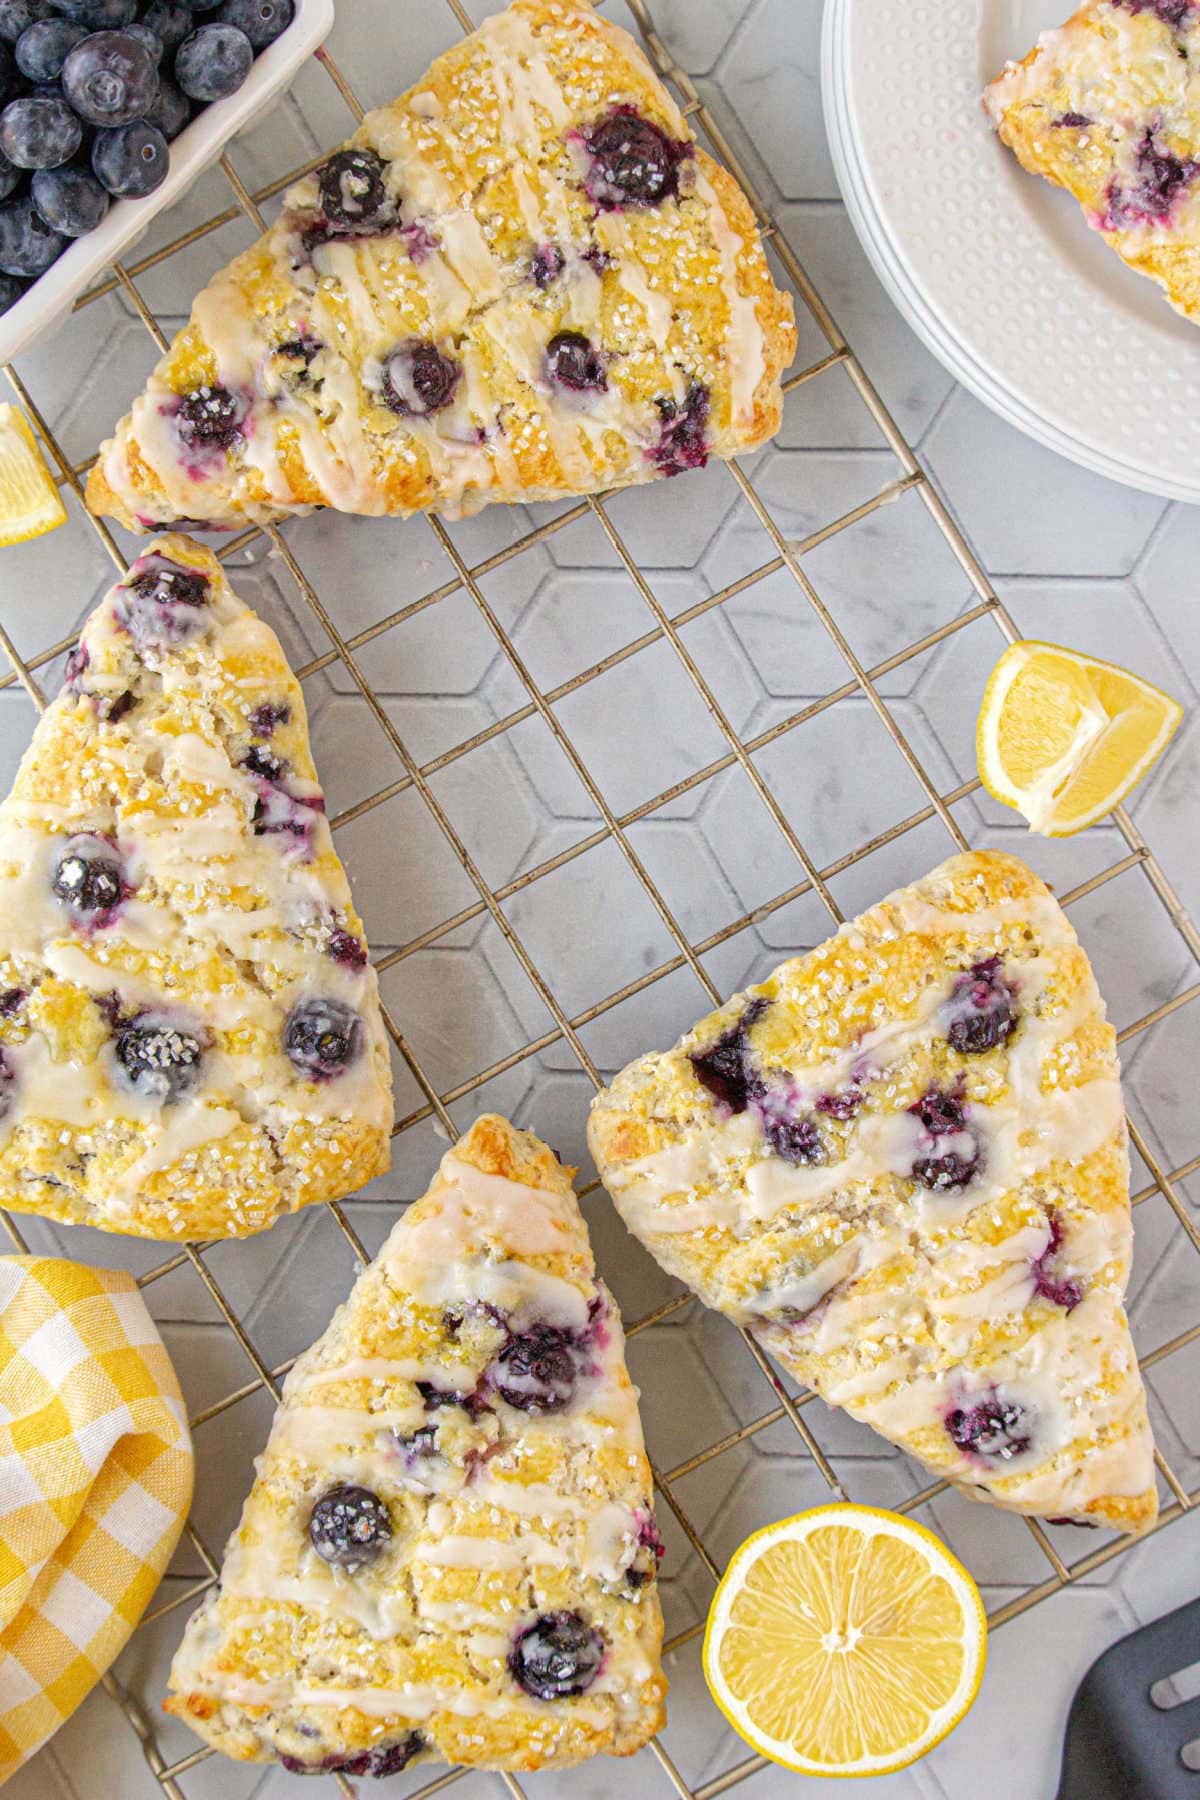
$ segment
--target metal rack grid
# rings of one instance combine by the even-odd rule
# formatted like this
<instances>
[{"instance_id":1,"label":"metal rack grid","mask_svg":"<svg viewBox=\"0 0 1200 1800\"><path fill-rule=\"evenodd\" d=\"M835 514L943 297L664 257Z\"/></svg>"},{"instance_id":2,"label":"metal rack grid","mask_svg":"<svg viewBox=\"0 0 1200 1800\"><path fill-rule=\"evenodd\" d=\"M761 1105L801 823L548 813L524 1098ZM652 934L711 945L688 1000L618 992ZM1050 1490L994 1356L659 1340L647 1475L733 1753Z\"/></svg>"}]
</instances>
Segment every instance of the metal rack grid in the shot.
<instances>
[{"instance_id":1,"label":"metal rack grid","mask_svg":"<svg viewBox=\"0 0 1200 1800\"><path fill-rule=\"evenodd\" d=\"M394 1123L395 1136L432 1117L453 1137L450 1105L561 1039L596 1086L602 1079L579 1034L588 1023L674 972L688 967L715 1005L722 998L700 958L803 895L817 894L835 925L843 919L829 882L859 861L935 818L960 851L969 845L950 808L981 786L976 778L941 793L878 691L882 677L987 615L1007 642L1020 635L976 558L689 78L655 31L645 0L627 0L654 65L752 201L762 233L828 345L828 352L784 382L787 393L840 364L902 472L896 480L797 542L785 537L743 467L728 465L738 489L774 548L770 559L703 600L671 616L655 595L613 522L603 495L584 500L472 567L437 517L425 521L454 576L355 635L345 637L278 528L263 529L330 647L296 671L301 680L339 662L387 738L405 773L330 821L335 830L408 789L419 795L477 892L478 900L374 961L380 972L476 918L490 916L553 1020L552 1028L450 1088L439 1091L385 1007L386 1028L425 1100ZM784 890L693 944L680 926L628 836L629 826L736 764L748 778L799 864L799 878ZM918 497L971 585L977 601L959 615L870 668L862 664L800 560L819 545L911 490ZM588 514L598 525L650 614L645 632L556 687L540 689L485 595L481 582L491 571ZM677 954L572 1016L561 1003L504 913L503 902L605 841L616 845L677 947ZM658 642L668 644L728 745L722 756L622 815L614 813L557 715L554 706L613 667ZM519 707L423 764L410 754L355 655L369 642L456 591L466 594L493 634L527 698ZM843 699L864 696L924 792L923 806L822 868L816 865L756 765L755 754ZM535 715L544 722L600 815L603 825L504 885L489 885L429 784L436 772ZM682 638L681 627L784 569L848 665L846 682L750 738L739 737ZM786 1418L836 1498L850 1498L803 1417L811 1394L790 1395L753 1339L741 1333L772 1397L760 1415L668 1469L654 1468L655 1485L714 1583L721 1571L673 1489L683 1477ZM1121 807L1113 816L1128 849L1117 861L1060 897L1067 907L1132 869L1139 869L1189 950L1197 978L1118 1034L1124 1044L1200 996L1200 936L1130 815ZM220 158L236 203L107 279L77 301L77 310L119 288L161 350L167 340L136 284L139 275L242 214L262 230L260 205L324 159L318 156L251 194L226 155ZM194 1430L261 1389L275 1398L292 1359L269 1367L205 1262L206 1244L189 1244L138 1278L143 1287L186 1265L200 1280L254 1371L251 1379L192 1417ZM1037 1520L1025 1520L1045 1561L1047 1573L989 1616L993 1629L1122 1553L1120 1538L1067 1565ZM165 1796L187 1800L183 1777L215 1752L205 1747L168 1764L143 1707L109 1673L103 1685L124 1713ZM1175 1169L1163 1168L1132 1117L1130 1138L1152 1179L1132 1196L1135 1207L1159 1194L1198 1254L1200 1233L1176 1187L1200 1167L1200 1149ZM683 1800L714 1800L765 1766L753 1755L697 1787L689 1788L660 1742L649 1746L668 1790ZM8 381L39 430L59 470L58 481L82 504L82 480L94 459L72 465L16 370L6 366ZM37 673L71 647L68 638L23 661L0 622L0 645L10 666L0 690L20 684L39 708L46 704ZM217 1578L217 1558L189 1521L186 1535L207 1572L204 1579L147 1612L138 1629L193 1601ZM1156 1531L1200 1502L1200 1486L1190 1493L1160 1453L1155 1456L1166 1499ZM684 1293L625 1326L630 1338L697 1303ZM1140 1358L1144 1370L1200 1339L1200 1320ZM364 111L332 56L321 49L318 58L357 123ZM329 1208L356 1258L370 1260L343 1206ZM412 1800L442 1792L467 1771L451 1769L413 1791ZM119 570L128 566L103 520L89 519ZM947 1489L937 1481L899 1504L909 1514ZM665 1651L679 1649L703 1632L697 1624L668 1639ZM225 559L261 535L251 528L221 548ZM463 33L473 27L459 0L444 0ZM19 1251L26 1248L17 1222L3 1214L7 1234ZM512 1775L496 1775L496 1783L519 1800L524 1792ZM358 1790L343 1775L328 1778L350 1800Z\"/></svg>"}]
</instances>

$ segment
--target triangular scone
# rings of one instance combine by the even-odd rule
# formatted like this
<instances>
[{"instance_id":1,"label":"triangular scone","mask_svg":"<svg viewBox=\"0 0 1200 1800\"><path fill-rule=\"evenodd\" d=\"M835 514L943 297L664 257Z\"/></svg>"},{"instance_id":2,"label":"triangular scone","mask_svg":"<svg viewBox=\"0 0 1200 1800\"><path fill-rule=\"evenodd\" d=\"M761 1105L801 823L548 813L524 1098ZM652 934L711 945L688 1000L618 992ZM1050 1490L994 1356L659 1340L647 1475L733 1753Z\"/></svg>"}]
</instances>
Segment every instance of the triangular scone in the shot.
<instances>
[{"instance_id":1,"label":"triangular scone","mask_svg":"<svg viewBox=\"0 0 1200 1800\"><path fill-rule=\"evenodd\" d=\"M965 1491L1026 1514L1090 1519L1136 1531L1156 1516L1153 1452L1143 1389L1122 1304L1131 1252L1127 1146L1114 1037L1088 962L1065 915L1041 881L1012 856L982 853L956 856L702 1021L673 1050L631 1063L595 1101L589 1136L596 1163L626 1223L667 1269L740 1324L826 1401L847 1409Z\"/></svg>"},{"instance_id":2,"label":"triangular scone","mask_svg":"<svg viewBox=\"0 0 1200 1800\"><path fill-rule=\"evenodd\" d=\"M42 717L0 815L0 1205L161 1240L248 1235L308 1202L342 1196L388 1167L391 1118L389 1059L373 971L324 813L310 751L303 698L274 633L232 593L217 558L183 537L161 537L92 613L67 664L66 686Z\"/></svg>"},{"instance_id":3,"label":"triangular scone","mask_svg":"<svg viewBox=\"0 0 1200 1800\"><path fill-rule=\"evenodd\" d=\"M136 530L184 520L230 527L324 505L358 514L470 513L490 501L546 499L650 480L758 446L779 428L782 372L795 354L792 302L772 284L750 206L733 179L695 144L685 120L631 38L581 0L518 0L441 58L409 94L367 116L351 144L289 190L278 222L210 284L89 478L88 506Z\"/></svg>"},{"instance_id":4,"label":"triangular scone","mask_svg":"<svg viewBox=\"0 0 1200 1800\"><path fill-rule=\"evenodd\" d=\"M651 1481L617 1308L596 1273L569 1171L538 1138L487 1115L445 1157L429 1191L403 1216L320 1340L296 1362L216 1586L190 1621L172 1668L168 1706L214 1746L238 1760L281 1759L289 1768L384 1776L423 1759L510 1771L569 1766L599 1752L629 1755L663 1723L662 1622L655 1580L660 1544L651 1507Z\"/></svg>"},{"instance_id":5,"label":"triangular scone","mask_svg":"<svg viewBox=\"0 0 1200 1800\"><path fill-rule=\"evenodd\" d=\"M985 105L1003 140L1026 168L1067 189L1082 205L1089 222L1132 268L1158 282L1175 309L1200 323L1200 4L1200 0L1087 0L1061 28L1043 33L1034 49L1019 63L1010 64L985 92Z\"/></svg>"}]
</instances>

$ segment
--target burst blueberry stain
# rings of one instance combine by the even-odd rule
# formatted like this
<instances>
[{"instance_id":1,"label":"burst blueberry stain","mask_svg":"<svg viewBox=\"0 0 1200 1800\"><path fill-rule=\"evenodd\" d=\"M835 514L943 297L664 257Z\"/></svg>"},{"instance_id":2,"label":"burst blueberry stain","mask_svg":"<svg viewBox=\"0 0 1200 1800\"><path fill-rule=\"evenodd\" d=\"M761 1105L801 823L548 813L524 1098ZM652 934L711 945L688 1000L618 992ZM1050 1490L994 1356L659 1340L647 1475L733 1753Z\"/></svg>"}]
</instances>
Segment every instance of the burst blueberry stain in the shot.
<instances>
[{"instance_id":1,"label":"burst blueberry stain","mask_svg":"<svg viewBox=\"0 0 1200 1800\"><path fill-rule=\"evenodd\" d=\"M1137 145L1137 182L1131 187L1123 187L1115 177L1106 192L1107 210L1100 222L1103 228L1111 230L1150 224L1169 224L1177 202L1200 172L1200 160L1181 158L1158 143L1155 128L1149 127Z\"/></svg>"},{"instance_id":2,"label":"burst blueberry stain","mask_svg":"<svg viewBox=\"0 0 1200 1800\"><path fill-rule=\"evenodd\" d=\"M341 927L331 933L326 948L332 960L349 968L358 969L365 967L368 959L365 945L352 933Z\"/></svg>"},{"instance_id":3,"label":"burst blueberry stain","mask_svg":"<svg viewBox=\"0 0 1200 1800\"><path fill-rule=\"evenodd\" d=\"M945 1428L955 1446L964 1452L987 1460L1008 1461L1026 1452L1032 1440L1032 1421L1025 1408L996 1394L969 1406L955 1409L946 1415Z\"/></svg>"},{"instance_id":4,"label":"burst blueberry stain","mask_svg":"<svg viewBox=\"0 0 1200 1800\"><path fill-rule=\"evenodd\" d=\"M581 134L590 164L584 183L588 196L600 210L652 207L678 195L681 165L693 155L691 144L674 140L659 127L628 106L616 106L607 116Z\"/></svg>"},{"instance_id":5,"label":"burst blueberry stain","mask_svg":"<svg viewBox=\"0 0 1200 1800\"><path fill-rule=\"evenodd\" d=\"M199 1083L203 1070L203 1046L198 1036L164 1013L148 1012L137 1016L120 1032L114 1053L124 1080L137 1094L164 1104L174 1104L186 1097Z\"/></svg>"},{"instance_id":6,"label":"burst blueberry stain","mask_svg":"<svg viewBox=\"0 0 1200 1800\"><path fill-rule=\"evenodd\" d=\"M565 260L562 252L556 244L546 243L536 247L531 258L530 267L530 276L536 286L542 290L548 288L561 274L565 265Z\"/></svg>"},{"instance_id":7,"label":"burst blueberry stain","mask_svg":"<svg viewBox=\"0 0 1200 1800\"><path fill-rule=\"evenodd\" d=\"M671 476L690 470L705 467L708 455L707 428L710 409L709 390L701 384L693 383L689 388L681 407L670 397L662 397L656 402L662 423L659 438L647 453L662 475Z\"/></svg>"},{"instance_id":8,"label":"burst blueberry stain","mask_svg":"<svg viewBox=\"0 0 1200 1800\"><path fill-rule=\"evenodd\" d=\"M385 404L400 416L427 416L444 408L452 399L461 375L460 365L431 342L422 340L394 349L384 362L382 378L382 394Z\"/></svg>"},{"instance_id":9,"label":"burst blueberry stain","mask_svg":"<svg viewBox=\"0 0 1200 1800\"><path fill-rule=\"evenodd\" d=\"M736 1115L744 1112L752 1098L760 1096L764 1091L764 1083L754 1069L748 1034L770 1003L759 996L748 1004L738 1021L707 1049L689 1055L689 1060L698 1080L717 1103Z\"/></svg>"},{"instance_id":10,"label":"burst blueberry stain","mask_svg":"<svg viewBox=\"0 0 1200 1800\"><path fill-rule=\"evenodd\" d=\"M12 1105L14 1088L16 1081L16 1072L9 1054L5 1048L0 1047L0 1120L7 1115Z\"/></svg>"},{"instance_id":11,"label":"burst blueberry stain","mask_svg":"<svg viewBox=\"0 0 1200 1800\"><path fill-rule=\"evenodd\" d=\"M508 1658L508 1668L517 1684L532 1697L545 1701L564 1699L584 1693L596 1679L604 1659L604 1639L578 1612L562 1610L540 1616L517 1636Z\"/></svg>"},{"instance_id":12,"label":"burst blueberry stain","mask_svg":"<svg viewBox=\"0 0 1200 1800\"><path fill-rule=\"evenodd\" d=\"M68 654L64 667L64 681L67 688L74 692L79 693L83 677L90 665L90 653L86 644L81 639Z\"/></svg>"},{"instance_id":13,"label":"burst blueberry stain","mask_svg":"<svg viewBox=\"0 0 1200 1800\"><path fill-rule=\"evenodd\" d=\"M586 336L576 331L562 331L552 337L547 345L546 362L547 374L553 383L572 392L604 391L608 388L604 358Z\"/></svg>"},{"instance_id":14,"label":"burst blueberry stain","mask_svg":"<svg viewBox=\"0 0 1200 1800\"><path fill-rule=\"evenodd\" d=\"M371 1490L352 1484L341 1484L328 1490L314 1505L309 1522L309 1536L313 1549L329 1564L352 1571L375 1560L381 1555L392 1535L391 1517L385 1502Z\"/></svg>"},{"instance_id":15,"label":"burst blueberry stain","mask_svg":"<svg viewBox=\"0 0 1200 1800\"><path fill-rule=\"evenodd\" d=\"M252 829L255 836L277 836L291 841L290 848L303 854L311 853L315 820L324 812L324 798L319 791L308 795L295 794L280 783L258 777L260 783L252 817Z\"/></svg>"},{"instance_id":16,"label":"burst blueberry stain","mask_svg":"<svg viewBox=\"0 0 1200 1800\"><path fill-rule=\"evenodd\" d=\"M962 1096L957 1090L949 1091L933 1086L908 1110L919 1119L925 1131L934 1140L945 1136L967 1137L971 1145L969 1150L960 1145L955 1149L917 1157L912 1166L912 1178L934 1193L947 1194L959 1192L969 1184L977 1172L980 1154L978 1142L971 1133Z\"/></svg>"},{"instance_id":17,"label":"burst blueberry stain","mask_svg":"<svg viewBox=\"0 0 1200 1800\"><path fill-rule=\"evenodd\" d=\"M289 1014L283 1032L283 1048L289 1060L298 1071L312 1079L322 1081L336 1077L362 1055L364 1034L361 1018L353 1009L336 1000L317 998L299 1003Z\"/></svg>"},{"instance_id":18,"label":"burst blueberry stain","mask_svg":"<svg viewBox=\"0 0 1200 1800\"><path fill-rule=\"evenodd\" d=\"M1136 15L1145 12L1152 13L1173 29L1179 29L1196 17L1195 0L1120 0L1125 9Z\"/></svg>"},{"instance_id":19,"label":"burst blueberry stain","mask_svg":"<svg viewBox=\"0 0 1200 1800\"><path fill-rule=\"evenodd\" d=\"M975 964L955 981L945 1012L947 1039L953 1049L964 1055L984 1054L1006 1042L1017 1024L1014 989L1004 975L1001 958L994 956Z\"/></svg>"},{"instance_id":20,"label":"burst blueberry stain","mask_svg":"<svg viewBox=\"0 0 1200 1800\"><path fill-rule=\"evenodd\" d=\"M1090 118L1086 115L1076 112L1067 112L1051 120L1052 128L1085 128L1091 124Z\"/></svg>"},{"instance_id":21,"label":"burst blueberry stain","mask_svg":"<svg viewBox=\"0 0 1200 1800\"><path fill-rule=\"evenodd\" d=\"M1049 1218L1049 1239L1045 1250L1031 1265L1036 1295L1044 1298L1070 1313L1083 1299L1083 1286L1077 1279L1060 1276L1055 1267L1065 1236L1062 1220L1057 1211L1051 1211Z\"/></svg>"}]
</instances>

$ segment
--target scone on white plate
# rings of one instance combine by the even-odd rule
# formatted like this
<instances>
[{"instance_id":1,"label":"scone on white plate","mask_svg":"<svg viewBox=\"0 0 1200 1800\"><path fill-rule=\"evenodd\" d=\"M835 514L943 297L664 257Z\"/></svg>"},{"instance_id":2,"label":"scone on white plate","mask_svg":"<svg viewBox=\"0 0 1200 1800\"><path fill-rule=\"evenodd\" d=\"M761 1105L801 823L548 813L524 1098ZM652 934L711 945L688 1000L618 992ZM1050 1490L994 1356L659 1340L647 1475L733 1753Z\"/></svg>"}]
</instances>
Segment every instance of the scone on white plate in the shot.
<instances>
[{"instance_id":1,"label":"scone on white plate","mask_svg":"<svg viewBox=\"0 0 1200 1800\"><path fill-rule=\"evenodd\" d=\"M533 1135L485 1115L444 1158L429 1191L404 1214L321 1338L294 1366L219 1579L189 1623L172 1669L168 1707L226 1755L245 1761L281 1760L292 1771L386 1776L423 1760L510 1771L568 1767L599 1752L632 1755L663 1722L662 1623L655 1578L660 1550L635 1392L626 1371L620 1315L596 1272L568 1169Z\"/></svg>"},{"instance_id":2,"label":"scone on white plate","mask_svg":"<svg viewBox=\"0 0 1200 1800\"><path fill-rule=\"evenodd\" d=\"M327 822L311 755L302 693L273 632L232 593L218 559L185 537L159 538L94 610L68 660L65 687L43 714L0 815L0 1206L161 1240L248 1235L302 1205L345 1195L388 1167L392 1117L390 1067L374 972Z\"/></svg>"},{"instance_id":3,"label":"scone on white plate","mask_svg":"<svg viewBox=\"0 0 1200 1800\"><path fill-rule=\"evenodd\" d=\"M732 177L705 153L633 38L584 0L517 0L436 61L411 91L367 115L351 142L291 188L271 230L214 278L88 477L88 506L138 531L184 520L228 528L325 506L360 514L471 513L490 501L522 501L588 493L675 474L758 446L779 428L782 373L796 352L792 300L773 285L751 207Z\"/></svg>"},{"instance_id":4,"label":"scone on white plate","mask_svg":"<svg viewBox=\"0 0 1200 1800\"><path fill-rule=\"evenodd\" d=\"M588 1137L601 1175L627 1225L665 1268L738 1323L822 1398L864 1421L965 1492L1019 1512L1141 1530L1157 1516L1153 1447L1142 1384L1123 1306L1131 1253L1127 1139L1114 1037L1088 961L1066 916L1042 881L1011 855L957 855L911 887L898 891L698 1024L673 1049L632 1062L594 1102Z\"/></svg>"}]
</instances>

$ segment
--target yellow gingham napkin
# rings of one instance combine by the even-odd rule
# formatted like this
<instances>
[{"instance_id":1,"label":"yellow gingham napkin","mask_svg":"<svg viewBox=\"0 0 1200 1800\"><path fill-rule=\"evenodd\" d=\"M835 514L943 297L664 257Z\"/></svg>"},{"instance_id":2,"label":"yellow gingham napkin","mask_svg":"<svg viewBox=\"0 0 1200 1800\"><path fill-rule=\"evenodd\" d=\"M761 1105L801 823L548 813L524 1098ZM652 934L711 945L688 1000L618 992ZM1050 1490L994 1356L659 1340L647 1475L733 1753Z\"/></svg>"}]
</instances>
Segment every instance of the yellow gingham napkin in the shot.
<instances>
[{"instance_id":1,"label":"yellow gingham napkin","mask_svg":"<svg viewBox=\"0 0 1200 1800\"><path fill-rule=\"evenodd\" d=\"M79 1704L127 1641L168 1563L186 1517L192 1491L193 1461L183 1402L173 1368L131 1275L31 1256L0 1258L0 1785L39 1748Z\"/></svg>"}]
</instances>

